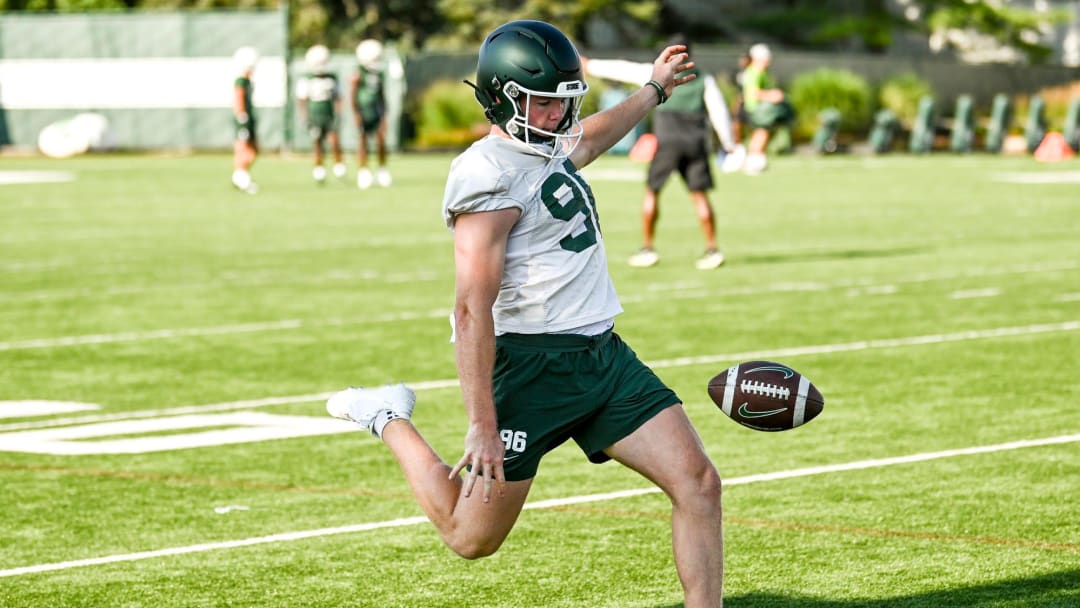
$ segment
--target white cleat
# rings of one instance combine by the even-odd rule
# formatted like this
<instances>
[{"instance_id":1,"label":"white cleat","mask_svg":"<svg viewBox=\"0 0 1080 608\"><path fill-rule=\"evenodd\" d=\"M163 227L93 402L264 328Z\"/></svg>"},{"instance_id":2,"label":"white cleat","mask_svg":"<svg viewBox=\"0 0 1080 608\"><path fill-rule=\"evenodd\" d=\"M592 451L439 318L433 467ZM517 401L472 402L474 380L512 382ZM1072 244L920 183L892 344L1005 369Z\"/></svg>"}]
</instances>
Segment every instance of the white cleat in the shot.
<instances>
[{"instance_id":1,"label":"white cleat","mask_svg":"<svg viewBox=\"0 0 1080 608\"><path fill-rule=\"evenodd\" d=\"M370 170L366 168L361 168L357 175L357 185L359 189L367 189L372 186L374 179Z\"/></svg>"},{"instance_id":2,"label":"white cleat","mask_svg":"<svg viewBox=\"0 0 1080 608\"><path fill-rule=\"evenodd\" d=\"M388 169L384 167L381 167L377 169L375 176L376 183L381 187L389 187L392 183L392 177Z\"/></svg>"},{"instance_id":3,"label":"white cleat","mask_svg":"<svg viewBox=\"0 0 1080 608\"><path fill-rule=\"evenodd\" d=\"M325 182L327 175L326 169L321 166L315 166L312 171L312 177L315 182L319 184L323 184Z\"/></svg>"},{"instance_id":4,"label":"white cleat","mask_svg":"<svg viewBox=\"0 0 1080 608\"><path fill-rule=\"evenodd\" d=\"M335 163L332 168L333 174L336 177L334 178L343 179L347 176L347 166L343 163Z\"/></svg>"},{"instance_id":5,"label":"white cleat","mask_svg":"<svg viewBox=\"0 0 1080 608\"><path fill-rule=\"evenodd\" d=\"M766 169L768 165L766 156L762 154L753 154L748 155L743 166L743 171L748 175L756 176L761 174Z\"/></svg>"},{"instance_id":6,"label":"white cleat","mask_svg":"<svg viewBox=\"0 0 1080 608\"><path fill-rule=\"evenodd\" d=\"M326 404L327 411L331 416L356 423L376 436L387 421L400 418L410 420L416 400L414 391L401 383L373 389L363 388L350 388L337 392L329 398Z\"/></svg>"},{"instance_id":7,"label":"white cleat","mask_svg":"<svg viewBox=\"0 0 1080 608\"><path fill-rule=\"evenodd\" d=\"M703 256L696 261L695 265L697 269L704 270L708 270L717 268L723 264L725 260L723 253L716 249L712 249L705 252Z\"/></svg>"},{"instance_id":8,"label":"white cleat","mask_svg":"<svg viewBox=\"0 0 1080 608\"><path fill-rule=\"evenodd\" d=\"M742 169L747 155L745 146L739 144L730 152L723 155L720 164L721 172L728 174L737 172Z\"/></svg>"},{"instance_id":9,"label":"white cleat","mask_svg":"<svg viewBox=\"0 0 1080 608\"><path fill-rule=\"evenodd\" d=\"M633 267L650 267L654 266L659 262L660 258L659 254L654 249L646 247L631 255L628 260L628 264Z\"/></svg>"},{"instance_id":10,"label":"white cleat","mask_svg":"<svg viewBox=\"0 0 1080 608\"><path fill-rule=\"evenodd\" d=\"M242 192L250 194L256 194L258 191L258 186L252 179L249 173L246 171L237 169L232 176L232 183L235 188Z\"/></svg>"}]
</instances>

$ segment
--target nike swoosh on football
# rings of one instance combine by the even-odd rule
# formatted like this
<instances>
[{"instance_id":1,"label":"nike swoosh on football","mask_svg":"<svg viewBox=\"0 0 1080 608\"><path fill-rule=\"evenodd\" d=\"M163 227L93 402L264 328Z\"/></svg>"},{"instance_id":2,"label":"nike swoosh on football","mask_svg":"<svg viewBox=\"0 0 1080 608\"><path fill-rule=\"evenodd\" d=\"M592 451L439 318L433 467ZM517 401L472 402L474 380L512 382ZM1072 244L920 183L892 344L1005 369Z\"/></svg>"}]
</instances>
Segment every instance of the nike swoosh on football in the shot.
<instances>
[{"instance_id":1,"label":"nike swoosh on football","mask_svg":"<svg viewBox=\"0 0 1080 608\"><path fill-rule=\"evenodd\" d=\"M746 418L758 418L765 417L783 412L787 410L787 407L764 411L753 411L748 408L748 403L744 403L739 407L738 412L739 416Z\"/></svg>"}]
</instances>

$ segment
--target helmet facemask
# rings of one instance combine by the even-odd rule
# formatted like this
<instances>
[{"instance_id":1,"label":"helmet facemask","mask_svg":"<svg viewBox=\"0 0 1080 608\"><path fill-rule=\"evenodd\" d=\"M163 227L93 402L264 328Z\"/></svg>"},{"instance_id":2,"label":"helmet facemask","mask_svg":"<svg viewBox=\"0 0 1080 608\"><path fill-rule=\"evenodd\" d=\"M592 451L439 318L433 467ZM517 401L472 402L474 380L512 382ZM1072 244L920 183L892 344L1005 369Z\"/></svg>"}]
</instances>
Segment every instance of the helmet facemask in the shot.
<instances>
[{"instance_id":1,"label":"helmet facemask","mask_svg":"<svg viewBox=\"0 0 1080 608\"><path fill-rule=\"evenodd\" d=\"M583 99L588 87L583 81L560 82L556 93L530 90L512 81L502 86L502 92L509 101L514 111L513 115L499 126L511 136L529 145L540 144L550 147L550 151L538 148L540 152L551 158L564 158L570 155L580 142L583 134L583 128L579 119L579 115ZM554 99L564 104L563 118L553 131L549 131L529 125L531 102L534 96Z\"/></svg>"},{"instance_id":2,"label":"helmet facemask","mask_svg":"<svg viewBox=\"0 0 1080 608\"><path fill-rule=\"evenodd\" d=\"M506 23L488 35L479 52L477 68L477 84L473 85L476 98L483 108L488 121L498 126L513 138L531 145L537 151L551 158L566 158L582 140L583 128L578 118L583 98L589 88L584 79L580 56L571 41L554 26L540 21L523 20ZM536 97L551 98L565 103L562 121L551 131L529 125L530 102Z\"/></svg>"}]
</instances>

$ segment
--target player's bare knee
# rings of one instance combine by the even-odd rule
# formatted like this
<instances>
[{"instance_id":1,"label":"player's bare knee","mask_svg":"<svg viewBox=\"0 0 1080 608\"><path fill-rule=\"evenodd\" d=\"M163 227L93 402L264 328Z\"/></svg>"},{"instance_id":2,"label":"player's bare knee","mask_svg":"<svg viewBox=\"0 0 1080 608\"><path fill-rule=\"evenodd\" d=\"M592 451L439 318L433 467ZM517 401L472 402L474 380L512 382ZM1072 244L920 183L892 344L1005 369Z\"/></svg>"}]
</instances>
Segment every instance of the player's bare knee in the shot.
<instances>
[{"instance_id":1,"label":"player's bare knee","mask_svg":"<svg viewBox=\"0 0 1080 608\"><path fill-rule=\"evenodd\" d=\"M502 539L494 541L488 539L445 539L449 548L462 558L469 560L474 560L490 556L495 553L502 544Z\"/></svg>"},{"instance_id":2,"label":"player's bare knee","mask_svg":"<svg viewBox=\"0 0 1080 608\"><path fill-rule=\"evenodd\" d=\"M719 511L722 497L722 481L715 467L710 463L706 462L703 466L688 475L688 479L679 485L679 491L671 496L674 505L696 511Z\"/></svg>"}]
</instances>

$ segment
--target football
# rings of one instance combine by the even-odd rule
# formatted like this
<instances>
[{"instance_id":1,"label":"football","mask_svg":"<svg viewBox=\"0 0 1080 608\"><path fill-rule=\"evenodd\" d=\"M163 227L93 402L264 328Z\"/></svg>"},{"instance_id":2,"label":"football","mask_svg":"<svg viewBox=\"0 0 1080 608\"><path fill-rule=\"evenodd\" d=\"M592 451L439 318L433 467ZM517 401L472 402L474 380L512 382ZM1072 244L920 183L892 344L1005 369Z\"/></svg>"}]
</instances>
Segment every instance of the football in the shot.
<instances>
[{"instance_id":1,"label":"football","mask_svg":"<svg viewBox=\"0 0 1080 608\"><path fill-rule=\"evenodd\" d=\"M822 394L807 378L788 366L771 361L751 361L734 365L711 379L708 385L708 393L717 406L731 419L748 428L765 431L781 431L801 426L821 413L824 403Z\"/></svg>"}]
</instances>

